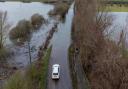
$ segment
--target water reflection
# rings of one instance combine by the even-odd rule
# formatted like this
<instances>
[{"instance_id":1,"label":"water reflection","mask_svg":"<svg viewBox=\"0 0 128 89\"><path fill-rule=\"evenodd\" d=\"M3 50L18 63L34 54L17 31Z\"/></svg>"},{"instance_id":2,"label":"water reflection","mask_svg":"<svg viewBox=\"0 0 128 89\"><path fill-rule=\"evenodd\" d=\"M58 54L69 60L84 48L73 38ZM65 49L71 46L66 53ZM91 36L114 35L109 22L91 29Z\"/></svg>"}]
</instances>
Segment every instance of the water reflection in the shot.
<instances>
[{"instance_id":1,"label":"water reflection","mask_svg":"<svg viewBox=\"0 0 128 89\"><path fill-rule=\"evenodd\" d=\"M29 20L30 20L31 16L36 13L40 14L44 16L44 18L48 19L48 17L47 13L52 9L53 9L53 5L44 4L39 2L26 3L18 2L3 2L5 3L0 2L0 10L5 11L9 12L8 13L8 18L9 22L14 24L15 26L17 22L24 19Z\"/></svg>"},{"instance_id":2,"label":"water reflection","mask_svg":"<svg viewBox=\"0 0 128 89\"><path fill-rule=\"evenodd\" d=\"M30 20L32 15L36 13L40 14L41 15L46 19L47 19L49 23L46 26L45 24L41 26L39 30L33 33L31 37L30 44L32 52L32 61L34 61L39 57L37 56L39 47L44 43L49 31L53 26L55 21L50 19L49 20L48 13L49 11L53 9L53 5L49 5L37 2L28 3L16 2L0 2L0 12L1 10L3 11L7 11L8 15L8 22L12 25L10 29L9 29L7 34L9 33L11 28L12 28L20 21L24 19L26 20ZM12 57L9 58L8 63L11 65L15 66L19 68L23 68L27 66L29 62L28 47L27 41L26 43L25 41L24 45L17 46L12 43L8 38L9 38L9 34L6 41L6 46L12 53L13 54Z\"/></svg>"}]
</instances>

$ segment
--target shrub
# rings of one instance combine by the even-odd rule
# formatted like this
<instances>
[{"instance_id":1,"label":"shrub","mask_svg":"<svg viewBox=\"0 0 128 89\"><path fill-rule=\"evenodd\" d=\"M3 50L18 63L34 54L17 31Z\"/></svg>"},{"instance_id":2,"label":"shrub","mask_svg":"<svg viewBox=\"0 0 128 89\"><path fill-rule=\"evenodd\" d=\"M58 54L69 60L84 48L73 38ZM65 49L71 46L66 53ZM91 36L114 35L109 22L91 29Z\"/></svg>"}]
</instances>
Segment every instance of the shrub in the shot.
<instances>
[{"instance_id":1,"label":"shrub","mask_svg":"<svg viewBox=\"0 0 128 89\"><path fill-rule=\"evenodd\" d=\"M21 20L17 25L16 27L12 28L12 29L9 34L11 40L16 40L17 41L19 39L24 39L28 38L31 32L32 27L30 22L26 20Z\"/></svg>"},{"instance_id":2,"label":"shrub","mask_svg":"<svg viewBox=\"0 0 128 89\"><path fill-rule=\"evenodd\" d=\"M31 19L31 23L34 28L37 29L45 22L45 20L43 16L38 14L33 14L35 15L32 15Z\"/></svg>"},{"instance_id":3,"label":"shrub","mask_svg":"<svg viewBox=\"0 0 128 89\"><path fill-rule=\"evenodd\" d=\"M65 17L65 13L66 14L68 10L70 5L66 3L57 3L52 11L49 12L49 13L50 16L55 15L59 15L63 17L61 18Z\"/></svg>"},{"instance_id":4,"label":"shrub","mask_svg":"<svg viewBox=\"0 0 128 89\"><path fill-rule=\"evenodd\" d=\"M2 61L6 59L9 55L8 51L4 48L0 48L0 61Z\"/></svg>"}]
</instances>

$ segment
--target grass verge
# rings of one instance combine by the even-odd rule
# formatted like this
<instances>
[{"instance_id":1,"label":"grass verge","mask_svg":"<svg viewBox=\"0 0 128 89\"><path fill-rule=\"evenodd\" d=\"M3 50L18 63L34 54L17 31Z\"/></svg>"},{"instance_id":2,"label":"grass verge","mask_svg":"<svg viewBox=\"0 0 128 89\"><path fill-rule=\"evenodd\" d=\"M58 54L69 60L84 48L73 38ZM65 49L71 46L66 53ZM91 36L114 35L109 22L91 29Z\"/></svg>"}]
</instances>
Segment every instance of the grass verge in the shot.
<instances>
[{"instance_id":1,"label":"grass verge","mask_svg":"<svg viewBox=\"0 0 128 89\"><path fill-rule=\"evenodd\" d=\"M45 54L46 55L42 57L41 60L40 60L36 63L31 65L30 68L29 67L27 71L25 71L25 74L23 71L17 72L13 75L12 76L10 79L9 78L6 84L5 83L4 89L46 89L47 76L48 70L48 65L51 53L52 47L51 47L47 49Z\"/></svg>"},{"instance_id":2,"label":"grass verge","mask_svg":"<svg viewBox=\"0 0 128 89\"><path fill-rule=\"evenodd\" d=\"M41 71L42 69L41 74L41 79L39 83L40 87L40 89L46 89L47 78L48 70L48 66L51 53L52 49L52 47L51 47L47 50L46 54L42 59L42 64ZM43 59L44 59L44 60L43 61ZM44 73L44 71L45 71L45 72Z\"/></svg>"},{"instance_id":3,"label":"grass verge","mask_svg":"<svg viewBox=\"0 0 128 89\"><path fill-rule=\"evenodd\" d=\"M74 51L73 45L70 45L69 50L68 54L69 52L69 60L70 74L71 76L73 89L77 89L77 78L76 73L74 69L74 63L73 59L74 55L73 56L75 49Z\"/></svg>"}]
</instances>

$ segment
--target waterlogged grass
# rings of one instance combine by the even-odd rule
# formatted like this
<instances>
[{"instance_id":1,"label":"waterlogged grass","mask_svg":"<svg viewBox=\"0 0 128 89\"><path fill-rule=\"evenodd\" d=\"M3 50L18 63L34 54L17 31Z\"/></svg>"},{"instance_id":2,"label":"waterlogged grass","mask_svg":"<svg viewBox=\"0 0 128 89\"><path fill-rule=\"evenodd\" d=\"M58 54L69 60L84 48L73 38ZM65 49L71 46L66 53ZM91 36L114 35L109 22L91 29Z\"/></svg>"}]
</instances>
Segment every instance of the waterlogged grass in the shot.
<instances>
[{"instance_id":1,"label":"waterlogged grass","mask_svg":"<svg viewBox=\"0 0 128 89\"><path fill-rule=\"evenodd\" d=\"M108 11L113 12L128 12L128 6L127 6L121 5L123 6L115 5L110 6L112 5L107 5L106 8Z\"/></svg>"},{"instance_id":2,"label":"waterlogged grass","mask_svg":"<svg viewBox=\"0 0 128 89\"><path fill-rule=\"evenodd\" d=\"M12 76L7 82L4 86L4 88L2 89L46 89L47 77L48 69L48 65L51 53L52 47L48 48L44 57L43 56L41 60L36 63L39 65L32 64L28 70L24 72L18 72L13 75Z\"/></svg>"}]
</instances>

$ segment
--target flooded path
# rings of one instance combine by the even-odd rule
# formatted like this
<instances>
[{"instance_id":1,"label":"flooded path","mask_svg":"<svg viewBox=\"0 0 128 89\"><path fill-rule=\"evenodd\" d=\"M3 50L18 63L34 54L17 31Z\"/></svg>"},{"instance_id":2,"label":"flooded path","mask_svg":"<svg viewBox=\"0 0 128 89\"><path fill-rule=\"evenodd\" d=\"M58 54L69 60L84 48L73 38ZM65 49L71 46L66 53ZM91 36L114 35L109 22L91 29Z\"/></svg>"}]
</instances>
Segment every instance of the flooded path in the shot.
<instances>
[{"instance_id":1,"label":"flooded path","mask_svg":"<svg viewBox=\"0 0 128 89\"><path fill-rule=\"evenodd\" d=\"M66 19L64 23L60 23L58 26L58 32L55 33L52 40L53 47L50 61L49 68L48 80L48 84L47 88L50 89L72 89L71 79L70 74L70 70L68 60L68 49L70 45L71 41L71 32L72 20L74 15L73 14L73 5L72 5L69 10L67 16L66 14ZM52 80L51 75L52 75L51 71L52 73L52 65L55 64L57 64L55 63L60 64L60 79L58 81Z\"/></svg>"}]
</instances>

